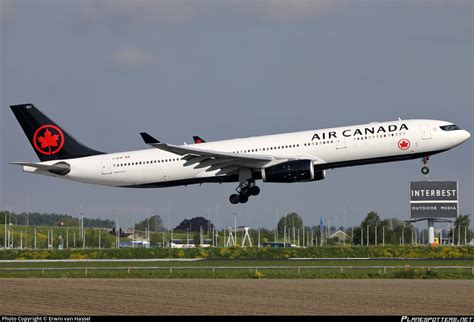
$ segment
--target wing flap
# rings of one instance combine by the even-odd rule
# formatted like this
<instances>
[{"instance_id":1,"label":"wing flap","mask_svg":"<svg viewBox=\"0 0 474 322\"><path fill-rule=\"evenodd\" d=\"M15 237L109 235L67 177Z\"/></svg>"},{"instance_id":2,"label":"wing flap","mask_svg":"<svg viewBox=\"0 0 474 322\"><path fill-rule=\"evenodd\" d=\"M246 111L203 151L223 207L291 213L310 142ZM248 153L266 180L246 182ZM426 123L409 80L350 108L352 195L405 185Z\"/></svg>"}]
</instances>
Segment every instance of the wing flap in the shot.
<instances>
[{"instance_id":1,"label":"wing flap","mask_svg":"<svg viewBox=\"0 0 474 322\"><path fill-rule=\"evenodd\" d=\"M182 156L182 159L186 161L183 166L190 166L195 165L195 169L205 168L209 167L211 168L204 170L208 172L219 170L226 166L231 166L253 168L259 168L276 159L274 157L267 155L257 155L253 154L249 155L237 153L233 153L215 150L204 149L188 146L179 146L163 143L146 133L142 132L141 135L145 143L153 147L164 151Z\"/></svg>"},{"instance_id":2,"label":"wing flap","mask_svg":"<svg viewBox=\"0 0 474 322\"><path fill-rule=\"evenodd\" d=\"M186 160L183 166L190 166L195 165L194 169L208 168L203 171L210 172L219 170L219 173L229 173L242 168L257 169L270 165L276 164L290 160L305 159L310 159L316 164L324 163L326 162L312 155L297 155L279 156L277 157L269 155L250 154L234 153L216 150L211 150L188 145L184 146L179 146L163 143L146 133L140 133L146 144L161 150L182 156L181 160Z\"/></svg>"}]
</instances>

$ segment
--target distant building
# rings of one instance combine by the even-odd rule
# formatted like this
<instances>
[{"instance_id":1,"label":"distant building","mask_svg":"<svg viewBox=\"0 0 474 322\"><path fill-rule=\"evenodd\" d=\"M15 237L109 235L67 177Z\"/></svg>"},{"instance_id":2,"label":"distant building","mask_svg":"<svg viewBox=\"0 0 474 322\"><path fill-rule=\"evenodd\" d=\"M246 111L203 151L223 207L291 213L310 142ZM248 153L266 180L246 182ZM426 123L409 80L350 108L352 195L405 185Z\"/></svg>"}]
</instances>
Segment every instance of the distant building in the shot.
<instances>
[{"instance_id":1,"label":"distant building","mask_svg":"<svg viewBox=\"0 0 474 322\"><path fill-rule=\"evenodd\" d=\"M337 230L337 231L328 237L329 240L339 242L349 242L351 241L351 237L347 234L341 230Z\"/></svg>"},{"instance_id":2,"label":"distant building","mask_svg":"<svg viewBox=\"0 0 474 322\"><path fill-rule=\"evenodd\" d=\"M213 241L212 239L204 239L202 245L201 243L199 247L205 248L210 247L212 247Z\"/></svg>"},{"instance_id":3,"label":"distant building","mask_svg":"<svg viewBox=\"0 0 474 322\"><path fill-rule=\"evenodd\" d=\"M179 239L173 239L172 241L171 239L170 246L172 248L196 248L194 240L188 240L187 243L183 240Z\"/></svg>"},{"instance_id":4,"label":"distant building","mask_svg":"<svg viewBox=\"0 0 474 322\"><path fill-rule=\"evenodd\" d=\"M261 245L261 247L266 247L279 248L283 248L298 247L295 245L290 243L278 242L262 242Z\"/></svg>"},{"instance_id":5,"label":"distant building","mask_svg":"<svg viewBox=\"0 0 474 322\"><path fill-rule=\"evenodd\" d=\"M146 241L123 241L125 242L120 242L119 245L120 248L150 248L150 242Z\"/></svg>"}]
</instances>

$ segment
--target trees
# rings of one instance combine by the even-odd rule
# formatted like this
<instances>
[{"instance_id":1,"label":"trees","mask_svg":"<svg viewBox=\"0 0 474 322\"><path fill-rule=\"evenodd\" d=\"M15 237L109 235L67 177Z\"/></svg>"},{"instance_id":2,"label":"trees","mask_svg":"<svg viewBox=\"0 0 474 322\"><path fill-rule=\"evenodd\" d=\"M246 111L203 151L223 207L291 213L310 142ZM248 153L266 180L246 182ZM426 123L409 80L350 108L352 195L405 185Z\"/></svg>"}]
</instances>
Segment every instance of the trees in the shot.
<instances>
[{"instance_id":1,"label":"trees","mask_svg":"<svg viewBox=\"0 0 474 322\"><path fill-rule=\"evenodd\" d=\"M201 226L204 231L208 231L208 226L211 231L214 227L212 223L208 220L203 217L195 217L191 219L184 219L178 226L174 228L174 230L183 231L200 232Z\"/></svg>"},{"instance_id":2,"label":"trees","mask_svg":"<svg viewBox=\"0 0 474 322\"><path fill-rule=\"evenodd\" d=\"M288 214L280 219L277 226L279 238L286 236L288 242L292 240L296 242L297 236L303 227L303 222L300 216L296 213L293 212ZM284 231L286 227L286 235Z\"/></svg>"},{"instance_id":3,"label":"trees","mask_svg":"<svg viewBox=\"0 0 474 322\"><path fill-rule=\"evenodd\" d=\"M454 237L453 241L455 245L460 244L469 243L472 235L470 229L470 221L469 216L471 215L459 215L456 220L454 224ZM449 231L449 236L452 238L453 231Z\"/></svg>"},{"instance_id":4,"label":"trees","mask_svg":"<svg viewBox=\"0 0 474 322\"><path fill-rule=\"evenodd\" d=\"M9 222L10 222L16 225L35 226L53 226L76 227L79 225L79 219L65 214L45 213L41 213L33 212L16 214L18 213L8 212ZM84 218L84 227L90 227L111 228L116 224L112 221L107 219L98 219ZM5 211L0 211L0 222L3 223L5 216Z\"/></svg>"},{"instance_id":5,"label":"trees","mask_svg":"<svg viewBox=\"0 0 474 322\"><path fill-rule=\"evenodd\" d=\"M275 236L274 237L274 232L265 228L260 228L260 238L261 242L269 242L273 241ZM257 233L258 235L258 231L257 229Z\"/></svg>"},{"instance_id":6,"label":"trees","mask_svg":"<svg viewBox=\"0 0 474 322\"><path fill-rule=\"evenodd\" d=\"M379 216L376 212L370 212L362 222L360 227L354 227L353 242L354 245L376 245L387 244L392 244L396 245L401 243L406 244L412 243L412 231L413 225L405 223L396 218L392 218L381 220Z\"/></svg>"},{"instance_id":7,"label":"trees","mask_svg":"<svg viewBox=\"0 0 474 322\"><path fill-rule=\"evenodd\" d=\"M375 245L377 239L377 244L382 243L382 223L379 215L375 212L372 211L367 214L366 218L362 221L361 226L354 229L354 241L353 239L354 244L359 245L363 244L364 245ZM375 238L376 231L377 233L377 238Z\"/></svg>"},{"instance_id":8,"label":"trees","mask_svg":"<svg viewBox=\"0 0 474 322\"><path fill-rule=\"evenodd\" d=\"M278 223L278 234L282 236L283 236L285 227L288 229L293 230L293 226L296 229L302 229L303 225L303 222L301 218L297 213L293 212L292 212L281 218Z\"/></svg>"},{"instance_id":9,"label":"trees","mask_svg":"<svg viewBox=\"0 0 474 322\"><path fill-rule=\"evenodd\" d=\"M145 231L146 230L152 231L154 232L161 231L165 230L162 219L159 215L154 215L149 218L147 218L140 222L135 224L135 230Z\"/></svg>"}]
</instances>

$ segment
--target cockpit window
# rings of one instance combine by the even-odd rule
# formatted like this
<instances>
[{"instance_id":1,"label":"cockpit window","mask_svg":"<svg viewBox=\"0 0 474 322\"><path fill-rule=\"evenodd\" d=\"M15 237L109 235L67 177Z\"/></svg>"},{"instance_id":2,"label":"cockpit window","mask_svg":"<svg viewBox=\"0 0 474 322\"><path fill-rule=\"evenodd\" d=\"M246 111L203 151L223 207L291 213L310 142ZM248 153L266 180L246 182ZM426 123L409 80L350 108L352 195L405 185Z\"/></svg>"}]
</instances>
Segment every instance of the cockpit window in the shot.
<instances>
[{"instance_id":1,"label":"cockpit window","mask_svg":"<svg viewBox=\"0 0 474 322\"><path fill-rule=\"evenodd\" d=\"M462 129L457 126L458 125L451 124L450 125L440 126L441 129L445 131L449 131L460 130Z\"/></svg>"}]
</instances>

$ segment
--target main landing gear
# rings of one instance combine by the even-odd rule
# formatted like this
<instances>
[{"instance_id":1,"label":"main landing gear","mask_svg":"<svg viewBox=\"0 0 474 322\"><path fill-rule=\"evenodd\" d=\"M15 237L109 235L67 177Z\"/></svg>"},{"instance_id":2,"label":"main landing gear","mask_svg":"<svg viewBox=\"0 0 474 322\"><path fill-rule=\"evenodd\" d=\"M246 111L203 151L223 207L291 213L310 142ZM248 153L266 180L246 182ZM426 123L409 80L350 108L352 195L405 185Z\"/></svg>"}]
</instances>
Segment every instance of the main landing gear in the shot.
<instances>
[{"instance_id":1,"label":"main landing gear","mask_svg":"<svg viewBox=\"0 0 474 322\"><path fill-rule=\"evenodd\" d=\"M424 158L423 156L422 163L423 161L423 166L421 170L421 171L424 175L428 175L430 171L429 166L428 168L427 164L428 166L429 156L425 156Z\"/></svg>"},{"instance_id":2,"label":"main landing gear","mask_svg":"<svg viewBox=\"0 0 474 322\"><path fill-rule=\"evenodd\" d=\"M260 193L260 189L259 187L255 185L255 180L249 179L237 186L236 190L238 194L232 194L229 198L229 200L232 204L245 203L247 202L249 197L252 196L256 196Z\"/></svg>"}]
</instances>

